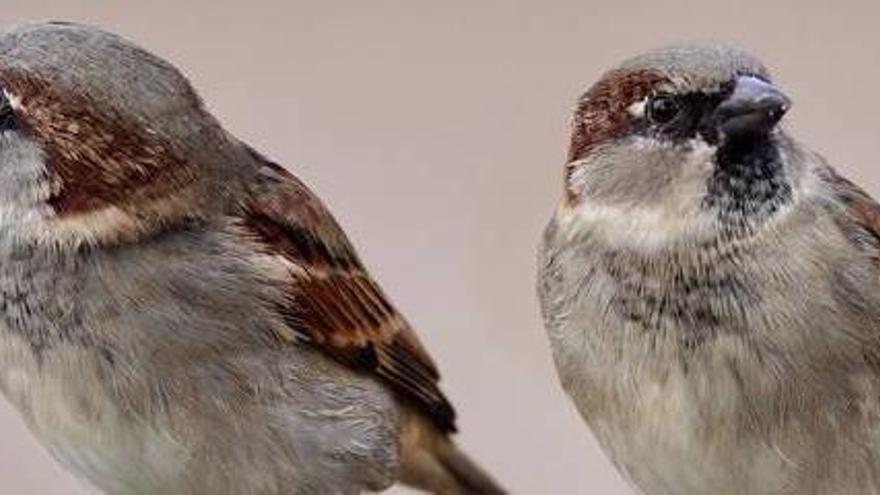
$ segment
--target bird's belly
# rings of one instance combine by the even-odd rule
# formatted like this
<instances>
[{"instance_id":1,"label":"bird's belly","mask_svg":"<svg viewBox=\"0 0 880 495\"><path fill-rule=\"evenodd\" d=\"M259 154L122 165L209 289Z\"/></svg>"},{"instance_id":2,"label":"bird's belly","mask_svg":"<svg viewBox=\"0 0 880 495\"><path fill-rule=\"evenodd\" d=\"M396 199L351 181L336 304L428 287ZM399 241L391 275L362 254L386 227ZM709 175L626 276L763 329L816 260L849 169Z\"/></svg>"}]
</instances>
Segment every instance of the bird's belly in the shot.
<instances>
[{"instance_id":1,"label":"bird's belly","mask_svg":"<svg viewBox=\"0 0 880 495\"><path fill-rule=\"evenodd\" d=\"M189 493L357 493L389 486L398 470L397 415L391 398L380 385L360 377L312 352L286 348L281 362L273 355L262 355L227 363L267 388L265 397L239 405L245 409L236 412L232 406L237 397L224 397L216 382L227 380L215 376L186 390L185 397L169 397L170 404L163 404L147 390L134 384L128 391L109 384L94 355L73 345L58 345L37 356L23 339L0 331L0 389L24 419L32 433L59 462L106 493L122 494ZM272 379L265 375L272 368L271 375L288 378L278 389L272 389ZM144 402L152 402L154 410L145 409ZM202 395L192 390L207 390Z\"/></svg>"},{"instance_id":2,"label":"bird's belly","mask_svg":"<svg viewBox=\"0 0 880 495\"><path fill-rule=\"evenodd\" d=\"M662 382L633 376L633 383L597 385L606 388L605 395L609 402L600 408L577 401L595 435L613 462L629 481L648 495L755 494L781 494L787 478L785 460L767 444L754 437L738 437L739 432L728 425L738 421L719 412L714 418L704 416L705 412L695 408L687 390L691 385L681 377L668 377ZM731 397L719 396L718 401L730 401Z\"/></svg>"},{"instance_id":3,"label":"bird's belly","mask_svg":"<svg viewBox=\"0 0 880 495\"><path fill-rule=\"evenodd\" d=\"M880 452L880 439L876 425L878 388L873 376L858 384L859 377L850 377L848 382L834 384L838 388L851 388L853 394L825 395L802 385L808 382L807 378L781 377L782 382L769 384L772 398L763 403L754 390L744 390L744 371L733 363L731 349L740 347L733 336L705 344L706 354L691 357L687 365L669 355L658 358L650 345L637 351L594 348L601 356L582 351L589 338L583 330L569 333L555 348L562 383L607 454L629 481L647 495L753 494L760 495L816 494L827 495L839 493L880 494L875 474L879 468L872 452ZM857 398L860 385L872 399L869 404ZM839 413L848 407L853 412L843 426ZM784 397L797 397L803 404L786 403ZM747 375L745 381L757 383L761 378ZM614 325L606 316L606 325Z\"/></svg>"},{"instance_id":4,"label":"bird's belly","mask_svg":"<svg viewBox=\"0 0 880 495\"><path fill-rule=\"evenodd\" d=\"M746 462L768 456L764 448L746 438L734 444L736 432L729 428L720 411L715 418L705 417L705 412L694 407L691 378L673 372L660 375L633 368L598 366L584 360L582 355L564 358L565 351L557 348L557 363L565 362L559 369L563 385L610 459L629 481L648 495L748 494L779 493L772 490L764 491L768 484L777 485L771 469L762 486L757 483L759 476L745 468ZM726 402L728 411L736 409L735 398L719 391L718 400ZM741 464L743 469L737 469L734 464ZM769 468L770 462L764 461L763 465Z\"/></svg>"},{"instance_id":5,"label":"bird's belly","mask_svg":"<svg viewBox=\"0 0 880 495\"><path fill-rule=\"evenodd\" d=\"M45 350L38 355L21 339L4 332L0 336L0 388L8 401L16 408L31 431L54 458L67 468L108 493L146 493L163 485L162 481L177 478L183 468L187 452L162 426L155 423L134 421L119 404L107 396L90 358L73 346Z\"/></svg>"}]
</instances>

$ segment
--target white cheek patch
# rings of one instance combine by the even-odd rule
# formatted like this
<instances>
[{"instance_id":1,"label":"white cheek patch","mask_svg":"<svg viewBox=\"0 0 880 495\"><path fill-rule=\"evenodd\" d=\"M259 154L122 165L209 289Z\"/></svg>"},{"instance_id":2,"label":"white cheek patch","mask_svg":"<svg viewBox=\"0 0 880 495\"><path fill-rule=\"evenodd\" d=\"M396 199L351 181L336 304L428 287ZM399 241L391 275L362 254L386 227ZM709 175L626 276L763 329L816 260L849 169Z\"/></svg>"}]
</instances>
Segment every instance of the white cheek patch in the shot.
<instances>
[{"instance_id":1,"label":"white cheek patch","mask_svg":"<svg viewBox=\"0 0 880 495\"><path fill-rule=\"evenodd\" d=\"M713 171L716 148L698 136L685 143L660 143L655 139L644 137L635 137L627 144L634 150L643 150L647 153L664 153L663 148L686 146L689 151L678 166L680 170L674 180L674 185L664 192L662 197L651 201L635 199L629 202L609 203L583 196L572 206L563 205L557 213L557 218L568 240L573 241L582 235L596 236L611 246L652 251L686 239L702 239L712 235L717 226L715 216L701 207L707 179ZM590 165L584 165L574 169L571 182L581 192L590 178Z\"/></svg>"},{"instance_id":2,"label":"white cheek patch","mask_svg":"<svg viewBox=\"0 0 880 495\"><path fill-rule=\"evenodd\" d=\"M116 208L107 208L68 218L59 218L47 202L51 195L53 185L48 178L45 154L36 142L12 133L0 133L0 244L7 242L36 242L47 245L63 244L70 245L93 242L109 237L107 232L123 232L134 228L136 221L131 215Z\"/></svg>"},{"instance_id":3,"label":"white cheek patch","mask_svg":"<svg viewBox=\"0 0 880 495\"><path fill-rule=\"evenodd\" d=\"M45 203L50 194L50 188L45 171L45 158L40 148L33 142L11 133L3 132L0 136L0 242L23 238L31 240L39 234L46 220L51 214L51 210Z\"/></svg>"}]
</instances>

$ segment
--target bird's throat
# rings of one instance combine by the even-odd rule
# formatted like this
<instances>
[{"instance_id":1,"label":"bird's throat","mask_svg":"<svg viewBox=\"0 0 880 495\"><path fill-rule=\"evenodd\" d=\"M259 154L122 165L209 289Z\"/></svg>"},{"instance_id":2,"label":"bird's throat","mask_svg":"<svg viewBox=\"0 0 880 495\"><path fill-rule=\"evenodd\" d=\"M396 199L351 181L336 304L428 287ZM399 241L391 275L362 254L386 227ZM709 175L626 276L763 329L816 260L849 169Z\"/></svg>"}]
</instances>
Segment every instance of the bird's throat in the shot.
<instances>
[{"instance_id":1,"label":"bird's throat","mask_svg":"<svg viewBox=\"0 0 880 495\"><path fill-rule=\"evenodd\" d=\"M777 143L771 136L740 141L734 141L723 144L716 153L714 170L708 181L706 194L702 206L715 211L720 221L728 225L738 227L757 224L773 215L783 205L791 200L792 191Z\"/></svg>"}]
</instances>

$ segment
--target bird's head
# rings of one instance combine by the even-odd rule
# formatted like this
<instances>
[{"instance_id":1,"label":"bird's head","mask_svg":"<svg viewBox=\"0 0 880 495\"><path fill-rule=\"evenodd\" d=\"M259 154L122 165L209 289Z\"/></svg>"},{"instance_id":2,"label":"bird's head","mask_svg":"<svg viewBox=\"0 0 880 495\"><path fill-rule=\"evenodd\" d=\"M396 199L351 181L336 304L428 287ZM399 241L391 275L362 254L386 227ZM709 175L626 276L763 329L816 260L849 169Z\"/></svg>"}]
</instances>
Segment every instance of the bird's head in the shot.
<instances>
[{"instance_id":1,"label":"bird's head","mask_svg":"<svg viewBox=\"0 0 880 495\"><path fill-rule=\"evenodd\" d=\"M715 235L720 231L747 229L765 221L792 200L792 182L799 171L792 169L791 143L778 124L792 103L772 81L769 73L759 61L740 49L722 46L683 46L654 51L629 60L606 74L580 98L575 112L566 175L566 198L561 209L575 221L588 223L623 242L654 245Z\"/></svg>"},{"instance_id":2,"label":"bird's head","mask_svg":"<svg viewBox=\"0 0 880 495\"><path fill-rule=\"evenodd\" d=\"M205 183L206 171L226 161L224 155L230 153L231 141L204 108L201 101L185 77L170 64L118 36L88 26L66 23L46 23L13 28L0 36L0 209L0 232L52 241L97 241L133 235L167 221L194 214L212 186Z\"/></svg>"}]
</instances>

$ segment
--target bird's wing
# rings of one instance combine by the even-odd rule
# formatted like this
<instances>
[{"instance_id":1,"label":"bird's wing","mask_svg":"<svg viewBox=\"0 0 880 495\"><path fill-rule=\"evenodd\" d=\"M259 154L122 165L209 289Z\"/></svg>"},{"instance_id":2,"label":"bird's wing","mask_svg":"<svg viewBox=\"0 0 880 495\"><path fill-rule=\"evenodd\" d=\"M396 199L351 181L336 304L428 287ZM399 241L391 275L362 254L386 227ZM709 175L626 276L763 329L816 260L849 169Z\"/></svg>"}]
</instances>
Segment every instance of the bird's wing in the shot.
<instances>
[{"instance_id":1,"label":"bird's wing","mask_svg":"<svg viewBox=\"0 0 880 495\"><path fill-rule=\"evenodd\" d=\"M439 374L435 364L408 323L394 307L360 262L354 249L339 225L317 197L300 181L281 167L253 153L261 161L259 173L242 214L241 223L268 252L284 257L291 267L289 298L281 310L291 327L335 359L353 368L380 376L399 394L412 400L442 431L455 431L455 411L438 386Z\"/></svg>"},{"instance_id":2,"label":"bird's wing","mask_svg":"<svg viewBox=\"0 0 880 495\"><path fill-rule=\"evenodd\" d=\"M821 174L826 183L830 185L837 199L845 208L847 217L860 227L863 235L854 240L868 245L868 249L880 263L880 205L857 185L840 175L833 168L828 167L823 170Z\"/></svg>"}]
</instances>

